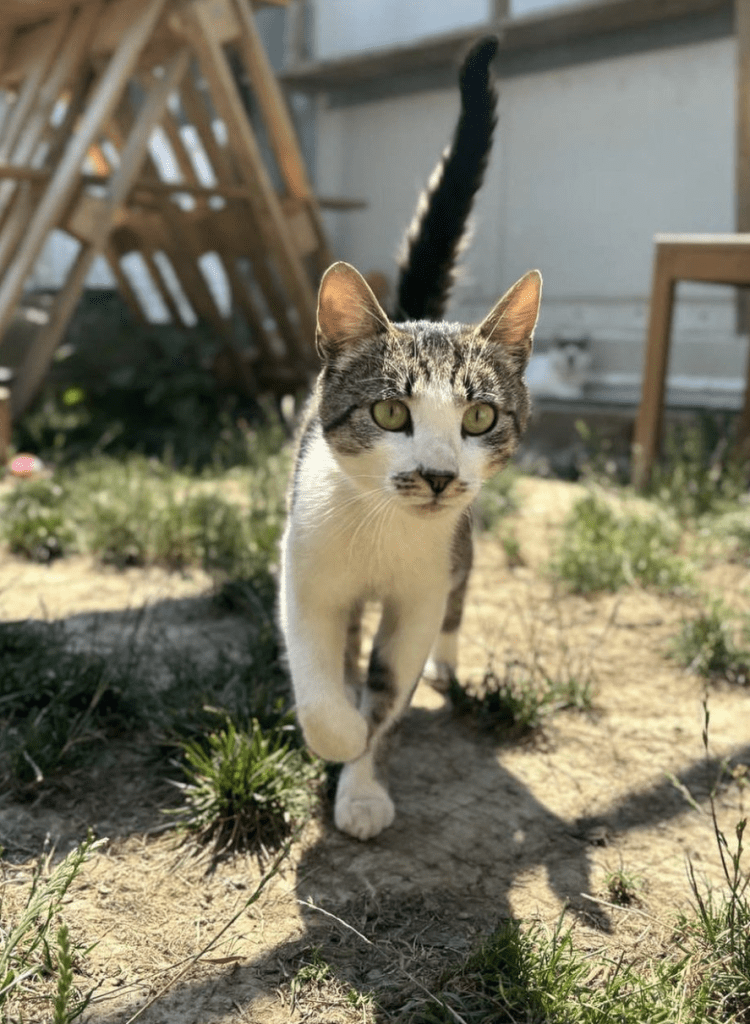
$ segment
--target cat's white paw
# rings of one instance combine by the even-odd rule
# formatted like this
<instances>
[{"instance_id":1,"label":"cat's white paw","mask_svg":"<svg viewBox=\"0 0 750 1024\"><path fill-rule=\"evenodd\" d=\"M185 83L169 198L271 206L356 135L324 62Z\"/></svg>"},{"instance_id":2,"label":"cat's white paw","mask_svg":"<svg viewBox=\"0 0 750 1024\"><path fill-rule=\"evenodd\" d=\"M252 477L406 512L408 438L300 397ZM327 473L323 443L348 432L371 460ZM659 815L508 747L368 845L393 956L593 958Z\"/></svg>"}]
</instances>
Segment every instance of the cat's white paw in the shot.
<instances>
[{"instance_id":1,"label":"cat's white paw","mask_svg":"<svg viewBox=\"0 0 750 1024\"><path fill-rule=\"evenodd\" d=\"M364 788L354 791L345 791L337 796L335 805L334 818L337 828L360 840L366 840L375 836L392 824L395 814L394 805L383 785L373 780Z\"/></svg>"},{"instance_id":2,"label":"cat's white paw","mask_svg":"<svg viewBox=\"0 0 750 1024\"><path fill-rule=\"evenodd\" d=\"M442 693L448 692L451 683L455 678L455 671L453 666L449 663L445 661L436 661L432 658L429 658L424 667L422 673L422 677L435 689Z\"/></svg>"},{"instance_id":3,"label":"cat's white paw","mask_svg":"<svg viewBox=\"0 0 750 1024\"><path fill-rule=\"evenodd\" d=\"M339 702L333 702L297 707L297 713L307 745L316 754L325 760L336 762L348 762L360 757L366 750L368 738L368 726L362 715L347 701L343 699Z\"/></svg>"}]
</instances>

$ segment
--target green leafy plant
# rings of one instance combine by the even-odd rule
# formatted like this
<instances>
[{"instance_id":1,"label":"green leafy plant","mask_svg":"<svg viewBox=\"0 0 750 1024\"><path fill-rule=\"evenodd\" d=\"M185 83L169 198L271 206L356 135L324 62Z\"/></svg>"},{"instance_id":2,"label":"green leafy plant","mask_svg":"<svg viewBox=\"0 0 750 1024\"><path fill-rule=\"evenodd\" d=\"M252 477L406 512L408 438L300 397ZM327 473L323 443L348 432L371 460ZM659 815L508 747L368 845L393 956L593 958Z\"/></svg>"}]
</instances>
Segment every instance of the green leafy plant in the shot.
<instances>
[{"instance_id":1,"label":"green leafy plant","mask_svg":"<svg viewBox=\"0 0 750 1024\"><path fill-rule=\"evenodd\" d=\"M735 448L731 429L728 425L705 416L698 424L673 424L666 432L663 457L652 469L649 491L682 520L693 519L733 507L746 490L748 482L748 465Z\"/></svg>"},{"instance_id":2,"label":"green leafy plant","mask_svg":"<svg viewBox=\"0 0 750 1024\"><path fill-rule=\"evenodd\" d=\"M750 1019L750 875L743 866L744 846L747 818L743 816L735 825L735 846L731 846L718 822L716 804L717 779L709 792L711 819L725 883L722 891L716 892L699 883L692 861L688 860L688 875L694 903L694 914L681 916L679 928L680 943L689 950L695 975L700 981L695 997L704 1009L705 1019L713 1024L748 1024ZM704 700L703 746L709 764L709 733L710 715L707 700Z\"/></svg>"},{"instance_id":3,"label":"green leafy plant","mask_svg":"<svg viewBox=\"0 0 750 1024\"><path fill-rule=\"evenodd\" d=\"M456 714L472 717L482 729L502 731L514 736L527 734L541 727L546 717L558 711L567 709L588 710L592 707L592 677L553 678L534 671L530 672L523 666L511 665L501 678L491 670L486 673L477 693L467 691L454 679L450 682L449 693Z\"/></svg>"},{"instance_id":4,"label":"green leafy plant","mask_svg":"<svg viewBox=\"0 0 750 1024\"><path fill-rule=\"evenodd\" d=\"M121 731L133 728L146 719L151 702L143 686L133 685L138 678L129 665L127 654L118 663L94 653L83 654L67 650L62 627L43 623L0 623L0 661L3 667L0 677L0 783L23 791L32 790L43 782L47 773L74 760L79 752Z\"/></svg>"},{"instance_id":5,"label":"green leafy plant","mask_svg":"<svg viewBox=\"0 0 750 1024\"><path fill-rule=\"evenodd\" d=\"M83 996L76 992L73 973L73 948L67 926L63 921L54 935L54 923L59 916L67 893L85 861L107 841L90 838L77 847L44 878L50 864L41 859L34 873L25 907L15 922L0 917L0 1020L32 1019L26 1011L18 1017L22 997L25 1004L32 1000L46 1007L37 1019L52 1019L55 1024L69 1024L84 1013L93 995L93 988ZM57 977L56 991L53 995L40 985L41 979Z\"/></svg>"},{"instance_id":6,"label":"green leafy plant","mask_svg":"<svg viewBox=\"0 0 750 1024\"><path fill-rule=\"evenodd\" d=\"M188 741L183 745L186 782L176 783L182 791L185 803L174 812L182 825L201 845L211 844L213 860L231 851L244 849L266 855L268 851L279 847L297 824L310 813L315 790L321 776L321 768L292 740L293 725L264 731L256 719L249 721L247 729L239 729L227 718L224 727L212 732L205 741Z\"/></svg>"},{"instance_id":7,"label":"green leafy plant","mask_svg":"<svg viewBox=\"0 0 750 1024\"><path fill-rule=\"evenodd\" d=\"M5 496L1 506L0 531L11 552L36 561L46 562L69 553L75 549L76 536L74 527L66 512L67 492L60 484L50 480L19 481L15 489Z\"/></svg>"},{"instance_id":8,"label":"green leafy plant","mask_svg":"<svg viewBox=\"0 0 750 1024\"><path fill-rule=\"evenodd\" d=\"M518 500L516 486L519 473L511 467L507 467L501 472L496 474L483 484L475 503L474 510L476 522L481 530L490 530L495 528L499 522L518 509Z\"/></svg>"},{"instance_id":9,"label":"green leafy plant","mask_svg":"<svg viewBox=\"0 0 750 1024\"><path fill-rule=\"evenodd\" d=\"M618 906L628 906L639 902L639 894L643 887L643 879L635 873L626 870L621 864L617 869L605 872L605 888L610 901Z\"/></svg>"},{"instance_id":10,"label":"green leafy plant","mask_svg":"<svg viewBox=\"0 0 750 1024\"><path fill-rule=\"evenodd\" d=\"M662 515L655 510L650 519L637 515L618 515L599 497L591 493L576 503L564 524L562 541L551 565L553 573L568 585L573 592L584 594L599 591L615 591L624 586L635 582L662 591L670 591L687 585L692 579L688 566L676 553L679 543L679 531Z\"/></svg>"},{"instance_id":11,"label":"green leafy plant","mask_svg":"<svg viewBox=\"0 0 750 1024\"><path fill-rule=\"evenodd\" d=\"M686 668L705 678L714 679L723 679L746 686L750 680L750 651L740 646L737 636L739 631L731 613L721 601L714 601L707 609L701 610L696 617L684 620L679 634L671 643L670 654Z\"/></svg>"}]
</instances>

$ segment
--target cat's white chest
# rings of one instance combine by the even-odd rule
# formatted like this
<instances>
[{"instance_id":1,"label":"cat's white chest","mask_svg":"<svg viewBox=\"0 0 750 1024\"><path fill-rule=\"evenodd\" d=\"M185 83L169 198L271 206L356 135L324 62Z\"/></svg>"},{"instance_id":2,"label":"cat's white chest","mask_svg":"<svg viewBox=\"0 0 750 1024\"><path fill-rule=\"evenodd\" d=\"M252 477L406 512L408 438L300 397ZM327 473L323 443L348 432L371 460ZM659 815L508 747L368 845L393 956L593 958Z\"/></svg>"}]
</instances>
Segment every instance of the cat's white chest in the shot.
<instances>
[{"instance_id":1,"label":"cat's white chest","mask_svg":"<svg viewBox=\"0 0 750 1024\"><path fill-rule=\"evenodd\" d=\"M450 574L450 546L455 526L455 516L421 517L401 507L394 495L355 487L322 446L317 452L307 454L300 471L297 500L289 520L283 546L287 571L292 570L298 587L336 587L343 602L362 599L384 600L397 594L447 586Z\"/></svg>"}]
</instances>

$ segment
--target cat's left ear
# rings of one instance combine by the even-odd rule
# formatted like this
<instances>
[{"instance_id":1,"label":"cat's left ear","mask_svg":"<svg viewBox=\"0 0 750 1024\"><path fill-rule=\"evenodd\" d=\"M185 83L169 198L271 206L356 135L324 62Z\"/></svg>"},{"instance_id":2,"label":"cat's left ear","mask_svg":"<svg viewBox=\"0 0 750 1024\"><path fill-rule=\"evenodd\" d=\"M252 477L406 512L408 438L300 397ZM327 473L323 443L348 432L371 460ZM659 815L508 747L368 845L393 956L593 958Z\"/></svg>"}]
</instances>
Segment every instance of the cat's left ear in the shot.
<instances>
[{"instance_id":1,"label":"cat's left ear","mask_svg":"<svg viewBox=\"0 0 750 1024\"><path fill-rule=\"evenodd\" d=\"M348 263L338 262L328 268L321 281L318 299L316 346L321 358L328 361L363 339L370 338L385 331L389 324L389 320L370 287L360 273Z\"/></svg>"},{"instance_id":2,"label":"cat's left ear","mask_svg":"<svg viewBox=\"0 0 750 1024\"><path fill-rule=\"evenodd\" d=\"M522 370L531 354L533 336L539 315L542 287L542 276L538 270L532 270L527 273L507 291L477 329L477 334L487 342L501 346L520 364Z\"/></svg>"}]
</instances>

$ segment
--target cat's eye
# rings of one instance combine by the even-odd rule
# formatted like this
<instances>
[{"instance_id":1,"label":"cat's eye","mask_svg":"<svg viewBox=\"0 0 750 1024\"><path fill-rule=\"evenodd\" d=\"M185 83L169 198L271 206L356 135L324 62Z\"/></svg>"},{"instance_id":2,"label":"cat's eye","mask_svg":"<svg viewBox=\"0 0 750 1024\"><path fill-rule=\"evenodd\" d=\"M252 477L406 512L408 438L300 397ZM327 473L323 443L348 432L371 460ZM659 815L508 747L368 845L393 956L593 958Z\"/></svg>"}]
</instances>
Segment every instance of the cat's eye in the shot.
<instances>
[{"instance_id":1,"label":"cat's eye","mask_svg":"<svg viewBox=\"0 0 750 1024\"><path fill-rule=\"evenodd\" d=\"M483 434L489 431L495 425L497 414L494 407L486 403L476 403L468 408L465 413L462 420L462 428L465 433L474 436Z\"/></svg>"},{"instance_id":2,"label":"cat's eye","mask_svg":"<svg viewBox=\"0 0 750 1024\"><path fill-rule=\"evenodd\" d=\"M383 429L391 431L399 431L405 429L410 421L409 408L402 402L398 400L383 400L373 404L371 412L375 423Z\"/></svg>"}]
</instances>

